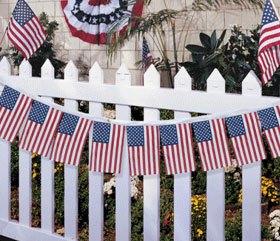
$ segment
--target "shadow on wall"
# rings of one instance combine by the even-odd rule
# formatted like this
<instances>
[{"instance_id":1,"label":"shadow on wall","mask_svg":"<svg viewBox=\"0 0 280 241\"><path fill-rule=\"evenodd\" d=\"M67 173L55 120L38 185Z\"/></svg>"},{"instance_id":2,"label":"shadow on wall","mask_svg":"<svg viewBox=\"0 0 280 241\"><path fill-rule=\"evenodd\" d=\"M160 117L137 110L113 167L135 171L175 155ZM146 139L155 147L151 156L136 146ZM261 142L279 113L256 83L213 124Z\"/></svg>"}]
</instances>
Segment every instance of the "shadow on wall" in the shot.
<instances>
[{"instance_id":1,"label":"shadow on wall","mask_svg":"<svg viewBox=\"0 0 280 241\"><path fill-rule=\"evenodd\" d=\"M1 236L0 237L0 241L17 241L12 239L11 239Z\"/></svg>"}]
</instances>

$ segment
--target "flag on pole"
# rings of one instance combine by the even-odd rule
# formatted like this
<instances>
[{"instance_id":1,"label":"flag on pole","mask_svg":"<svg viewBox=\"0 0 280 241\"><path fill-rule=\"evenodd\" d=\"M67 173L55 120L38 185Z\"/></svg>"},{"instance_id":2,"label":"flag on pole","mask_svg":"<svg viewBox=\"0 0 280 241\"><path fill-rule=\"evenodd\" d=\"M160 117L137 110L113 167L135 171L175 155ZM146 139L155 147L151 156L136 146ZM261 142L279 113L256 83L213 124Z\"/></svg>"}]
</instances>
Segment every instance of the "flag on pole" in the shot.
<instances>
[{"instance_id":1,"label":"flag on pole","mask_svg":"<svg viewBox=\"0 0 280 241\"><path fill-rule=\"evenodd\" d=\"M279 123L280 111L280 106L276 106L258 111L258 115L261 123L262 130L267 140L269 148L270 148L271 154L272 157L275 158L280 156L280 127Z\"/></svg>"},{"instance_id":2,"label":"flag on pole","mask_svg":"<svg viewBox=\"0 0 280 241\"><path fill-rule=\"evenodd\" d=\"M228 129L229 136L232 141L233 147L235 154L236 159L238 164L241 165L249 164L255 162L260 161L266 158L266 156L261 134L261 129L257 114L258 113L255 112L246 114L234 116L226 118L226 125Z\"/></svg>"},{"instance_id":3,"label":"flag on pole","mask_svg":"<svg viewBox=\"0 0 280 241\"><path fill-rule=\"evenodd\" d=\"M21 52L23 56L27 59L31 57L40 47L46 39L46 33L42 25L37 17L27 3L23 0L18 0L9 23L7 33L8 38L12 43L17 50Z\"/></svg>"},{"instance_id":4,"label":"flag on pole","mask_svg":"<svg viewBox=\"0 0 280 241\"><path fill-rule=\"evenodd\" d=\"M191 124L180 123L182 124L170 125L166 125L160 126L160 134L161 144L163 147L163 151L167 175L176 174L190 172L195 170L195 163L193 151L192 134Z\"/></svg>"},{"instance_id":5,"label":"flag on pole","mask_svg":"<svg viewBox=\"0 0 280 241\"><path fill-rule=\"evenodd\" d=\"M225 125L224 119L212 119L214 120L206 121L196 122L192 124L194 132L195 138L198 144L198 147L202 163L202 167L205 172L210 170L217 169L229 166L232 164L228 147L228 140L226 136Z\"/></svg>"},{"instance_id":6,"label":"flag on pole","mask_svg":"<svg viewBox=\"0 0 280 241\"><path fill-rule=\"evenodd\" d=\"M261 71L261 77L263 84L267 84L271 79L273 75L279 66L280 64L280 24L279 17L277 13L277 10L273 4L272 0L266 0L265 3L262 19L260 36L259 45L258 56L258 60Z\"/></svg>"},{"instance_id":7,"label":"flag on pole","mask_svg":"<svg viewBox=\"0 0 280 241\"><path fill-rule=\"evenodd\" d=\"M150 65L152 62L152 55L147 41L145 37L143 37L142 50L142 64L144 69L147 69Z\"/></svg>"},{"instance_id":8,"label":"flag on pole","mask_svg":"<svg viewBox=\"0 0 280 241\"><path fill-rule=\"evenodd\" d=\"M160 162L160 148L159 133L158 126L127 126L128 151L129 155L130 172L131 176L140 175L146 175L159 174L160 168L159 164Z\"/></svg>"},{"instance_id":9,"label":"flag on pole","mask_svg":"<svg viewBox=\"0 0 280 241\"><path fill-rule=\"evenodd\" d=\"M10 142L14 140L24 122L32 103L32 99L25 95L5 85L2 94L0 98L0 138Z\"/></svg>"},{"instance_id":10,"label":"flag on pole","mask_svg":"<svg viewBox=\"0 0 280 241\"><path fill-rule=\"evenodd\" d=\"M36 153L45 157L49 157L50 153L51 146L60 121L62 116L62 112L51 107L47 105L37 101L33 101L30 113L29 114L28 119L22 134L20 137L19 147L28 151Z\"/></svg>"},{"instance_id":11,"label":"flag on pole","mask_svg":"<svg viewBox=\"0 0 280 241\"><path fill-rule=\"evenodd\" d=\"M81 157L82 151L92 123L91 121L68 113L64 113L59 125L56 137L55 137L53 149L52 150L51 159L57 162L65 163L66 164L78 166Z\"/></svg>"},{"instance_id":12,"label":"flag on pole","mask_svg":"<svg viewBox=\"0 0 280 241\"><path fill-rule=\"evenodd\" d=\"M99 122L95 122L93 126L92 141L90 161L89 167L91 171L98 172L115 173L121 173L121 165L123 149L124 141L125 130L125 126Z\"/></svg>"}]
</instances>

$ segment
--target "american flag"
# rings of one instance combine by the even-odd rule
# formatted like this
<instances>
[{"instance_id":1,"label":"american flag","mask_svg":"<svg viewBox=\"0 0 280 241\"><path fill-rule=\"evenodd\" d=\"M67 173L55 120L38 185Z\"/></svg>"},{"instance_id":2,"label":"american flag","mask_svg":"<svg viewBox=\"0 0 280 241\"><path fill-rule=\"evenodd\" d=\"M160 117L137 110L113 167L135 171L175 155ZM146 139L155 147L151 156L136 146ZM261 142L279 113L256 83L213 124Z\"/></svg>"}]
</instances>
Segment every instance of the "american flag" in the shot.
<instances>
[{"instance_id":1,"label":"american flag","mask_svg":"<svg viewBox=\"0 0 280 241\"><path fill-rule=\"evenodd\" d=\"M145 37L143 37L142 50L142 62L143 68L147 69L150 65L152 61L152 55L150 51L148 43Z\"/></svg>"},{"instance_id":2,"label":"american flag","mask_svg":"<svg viewBox=\"0 0 280 241\"><path fill-rule=\"evenodd\" d=\"M280 110L280 106L276 106L258 111L258 115L260 120L262 129L266 137L271 153L272 157L275 158L280 156L280 128L279 124Z\"/></svg>"},{"instance_id":3,"label":"american flag","mask_svg":"<svg viewBox=\"0 0 280 241\"><path fill-rule=\"evenodd\" d=\"M20 51L26 59L30 58L44 42L46 38L46 33L37 17L27 3L23 0L18 0L17 2L8 26L7 35L9 39L18 51Z\"/></svg>"},{"instance_id":4,"label":"american flag","mask_svg":"<svg viewBox=\"0 0 280 241\"><path fill-rule=\"evenodd\" d=\"M257 112L234 116L226 118L226 124L228 131L230 139L232 140L233 148L238 165L243 165L255 162L260 161L266 158L265 151L262 139L260 123L259 122Z\"/></svg>"},{"instance_id":5,"label":"american flag","mask_svg":"<svg viewBox=\"0 0 280 241\"><path fill-rule=\"evenodd\" d=\"M129 155L130 173L132 176L139 175L146 175L159 174L160 168L159 164L160 162L160 149L159 130L158 126L127 126L128 149Z\"/></svg>"},{"instance_id":6,"label":"american flag","mask_svg":"<svg viewBox=\"0 0 280 241\"><path fill-rule=\"evenodd\" d=\"M49 157L50 153L50 149L56 132L60 121L62 116L62 112L42 103L37 101L33 101L30 113L29 114L28 119L21 136L20 135L20 140L19 147L28 151L36 153L45 157Z\"/></svg>"},{"instance_id":7,"label":"american flag","mask_svg":"<svg viewBox=\"0 0 280 241\"><path fill-rule=\"evenodd\" d=\"M30 108L31 107L32 99L25 95L5 85L2 94L0 98L0 138L10 142L12 142L15 138L19 132L21 127L23 124Z\"/></svg>"},{"instance_id":8,"label":"american flag","mask_svg":"<svg viewBox=\"0 0 280 241\"><path fill-rule=\"evenodd\" d=\"M278 14L276 9L272 1L273 0L266 0L261 25L262 25L261 29L259 45L258 56L258 60L261 71L262 81L265 85L272 77L274 73L280 65L280 23Z\"/></svg>"},{"instance_id":9,"label":"american flag","mask_svg":"<svg viewBox=\"0 0 280 241\"><path fill-rule=\"evenodd\" d=\"M90 129L92 123L91 121L68 113L64 113L59 125L56 137L55 136L54 145L52 151L51 159L54 161L76 166L79 164L83 148Z\"/></svg>"},{"instance_id":10,"label":"american flag","mask_svg":"<svg viewBox=\"0 0 280 241\"><path fill-rule=\"evenodd\" d=\"M212 119L214 120L206 121L196 122L192 124L196 141L197 141L200 155L202 163L202 167L204 171L208 171L213 169L217 169L229 166L231 165L231 160L229 151L228 146L228 140L226 135L224 119Z\"/></svg>"},{"instance_id":11,"label":"american flag","mask_svg":"<svg viewBox=\"0 0 280 241\"><path fill-rule=\"evenodd\" d=\"M125 130L125 126L99 122L95 122L93 126L92 143L92 147L89 167L91 171L99 172L116 173L121 173L121 165L123 149Z\"/></svg>"},{"instance_id":12,"label":"american flag","mask_svg":"<svg viewBox=\"0 0 280 241\"><path fill-rule=\"evenodd\" d=\"M190 172L195 170L195 164L193 151L192 134L191 124L181 123L181 124L171 125L166 125L160 126L160 132L161 144L163 147L164 158L165 160L166 171L168 175L172 174L176 174Z\"/></svg>"}]
</instances>

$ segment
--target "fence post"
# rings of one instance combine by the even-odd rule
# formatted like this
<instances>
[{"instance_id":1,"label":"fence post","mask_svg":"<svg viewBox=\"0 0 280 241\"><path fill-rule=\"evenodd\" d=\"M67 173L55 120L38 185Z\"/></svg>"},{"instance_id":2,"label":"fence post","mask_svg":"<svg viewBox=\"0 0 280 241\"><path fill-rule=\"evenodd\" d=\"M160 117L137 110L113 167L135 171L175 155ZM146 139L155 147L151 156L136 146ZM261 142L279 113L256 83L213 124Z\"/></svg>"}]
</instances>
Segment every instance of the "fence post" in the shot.
<instances>
[{"instance_id":1,"label":"fence post","mask_svg":"<svg viewBox=\"0 0 280 241\"><path fill-rule=\"evenodd\" d=\"M41 157L41 225L42 229L50 232L54 232L54 207L55 209L54 200L54 162L49 159L50 158ZM54 68L49 60L47 59L41 69L41 77L42 77L41 81L49 81L50 79L54 79ZM45 100L51 102L53 101L52 98L46 97L41 97Z\"/></svg>"},{"instance_id":2,"label":"fence post","mask_svg":"<svg viewBox=\"0 0 280 241\"><path fill-rule=\"evenodd\" d=\"M225 196L224 169L219 169L217 170L207 171L207 241L225 241L224 225L225 227ZM225 93L225 80L216 68L209 77L207 81L207 93Z\"/></svg>"},{"instance_id":3,"label":"fence post","mask_svg":"<svg viewBox=\"0 0 280 241\"><path fill-rule=\"evenodd\" d=\"M10 218L11 188L11 182L10 184L11 178L10 168L11 158L11 144L1 139L0 140L0 158L1 162L0 175L1 179L0 186L0 195L1 199L0 214L0 219L9 220ZM0 61L0 71L1 75L5 76L9 76L11 73L11 67L6 57L2 57L4 58ZM2 86L0 84L0 95L2 91Z\"/></svg>"},{"instance_id":4,"label":"fence post","mask_svg":"<svg viewBox=\"0 0 280 241\"><path fill-rule=\"evenodd\" d=\"M242 241L260 241L261 239L261 162L250 164L242 167L242 188L243 192L242 195L243 199L242 206ZM261 84L254 72L251 70L242 83L242 94L248 96L262 96L262 89Z\"/></svg>"},{"instance_id":5,"label":"fence post","mask_svg":"<svg viewBox=\"0 0 280 241\"><path fill-rule=\"evenodd\" d=\"M24 225L29 226L31 226L32 212L32 160L31 153L21 149L19 151L19 222ZM25 60L24 59L19 67L19 76L25 78L30 78L32 75L32 68L29 62Z\"/></svg>"},{"instance_id":6,"label":"fence post","mask_svg":"<svg viewBox=\"0 0 280 241\"><path fill-rule=\"evenodd\" d=\"M121 174L116 176L116 241L130 241L131 235L131 185L128 160L128 150L126 137L125 137L123 153L122 163ZM123 86L131 86L131 74L123 63L117 72L116 77L116 85ZM131 120L131 115L130 106L116 105L116 119L125 120Z\"/></svg>"},{"instance_id":7,"label":"fence post","mask_svg":"<svg viewBox=\"0 0 280 241\"><path fill-rule=\"evenodd\" d=\"M144 176L144 184L143 182L144 190L144 241L160 241L160 175L152 175L150 176ZM153 64L148 69L144 75L144 84L145 88L153 88L160 89L160 75ZM160 119L160 113L158 109L144 108L144 121L156 121Z\"/></svg>"},{"instance_id":8,"label":"fence post","mask_svg":"<svg viewBox=\"0 0 280 241\"><path fill-rule=\"evenodd\" d=\"M78 234L78 167L70 165L65 165L64 172L65 191L64 192L64 214L65 238L75 239L76 241ZM69 86L74 82L78 82L78 70L71 60L67 65L65 69L65 75L64 79L69 82ZM76 100L70 100L65 99L64 105L66 110L72 110L78 111L78 104Z\"/></svg>"},{"instance_id":9,"label":"fence post","mask_svg":"<svg viewBox=\"0 0 280 241\"><path fill-rule=\"evenodd\" d=\"M183 174L178 174L174 176L174 241L191 241L191 232L192 234L191 225L191 173L185 173ZM176 91L184 91L186 95L192 90L192 80L190 76L183 66L175 77L174 82L174 87ZM188 112L183 112L175 111L175 119L190 118L191 116Z\"/></svg>"},{"instance_id":10,"label":"fence post","mask_svg":"<svg viewBox=\"0 0 280 241\"><path fill-rule=\"evenodd\" d=\"M104 208L103 183L104 181L102 173L96 173L89 171L89 241L103 241L104 212ZM103 71L96 61L90 70L89 75L89 84L94 85L93 88L103 85L104 78ZM89 114L90 114L96 117L102 117L103 105L102 103L89 102ZM93 136L90 133L89 142L90 144ZM89 152L91 152L91 145L89 145Z\"/></svg>"}]
</instances>

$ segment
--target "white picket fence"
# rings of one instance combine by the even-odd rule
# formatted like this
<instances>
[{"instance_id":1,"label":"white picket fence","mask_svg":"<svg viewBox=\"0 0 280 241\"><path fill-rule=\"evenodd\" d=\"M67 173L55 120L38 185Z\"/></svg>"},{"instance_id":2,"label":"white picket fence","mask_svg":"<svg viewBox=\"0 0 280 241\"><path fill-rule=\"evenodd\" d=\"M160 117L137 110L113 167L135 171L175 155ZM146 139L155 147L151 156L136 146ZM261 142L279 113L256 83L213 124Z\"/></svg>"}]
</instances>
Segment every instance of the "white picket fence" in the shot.
<instances>
[{"instance_id":1,"label":"white picket fence","mask_svg":"<svg viewBox=\"0 0 280 241\"><path fill-rule=\"evenodd\" d=\"M144 86L131 86L131 75L125 65L121 65L116 74L116 81L115 85L104 84L103 72L98 63L94 64L89 73L89 82L78 82L78 70L70 60L65 70L65 76L63 80L54 78L54 70L49 60L43 65L41 78L32 77L30 64L24 60L19 69L19 76L12 76L10 65L5 57L0 63L0 84L10 83L27 92L50 101L55 97L65 98L65 110L78 110L77 100L89 101L89 113L96 117L102 117L103 103L116 103L116 118L122 120L131 120L131 111L130 106L144 106L144 121L155 121L160 119L159 109L169 109L175 111L175 118L190 118L189 112L214 113L260 107L276 102L278 98L261 96L261 86L254 73L250 72L243 82L242 87L242 95L225 93L225 81L218 71L214 70L207 82L207 92L192 90L191 78L183 67L175 78L175 89L160 88L160 75L153 65L148 69L144 76ZM78 240L78 168L71 166L65 166L65 191L64 195L65 231L64 237L54 234L54 163L44 158L41 161L41 229L31 228L32 178L32 168L31 153L19 149L19 222L10 219L11 201L11 176L10 172L11 150L10 144L0 139L0 234L21 241L53 241ZM242 241L261 241L261 199L260 192L261 170L261 162L242 167L243 202L242 207ZM207 241L225 241L225 186L223 169L207 172ZM191 241L191 174L174 175L174 241ZM116 241L129 241L131 236L130 179L129 175L127 145L124 150L122 173L116 177ZM144 241L160 241L160 179L158 175L144 177ZM103 174L89 172L89 240L94 241L107 240L103 235Z\"/></svg>"}]
</instances>

